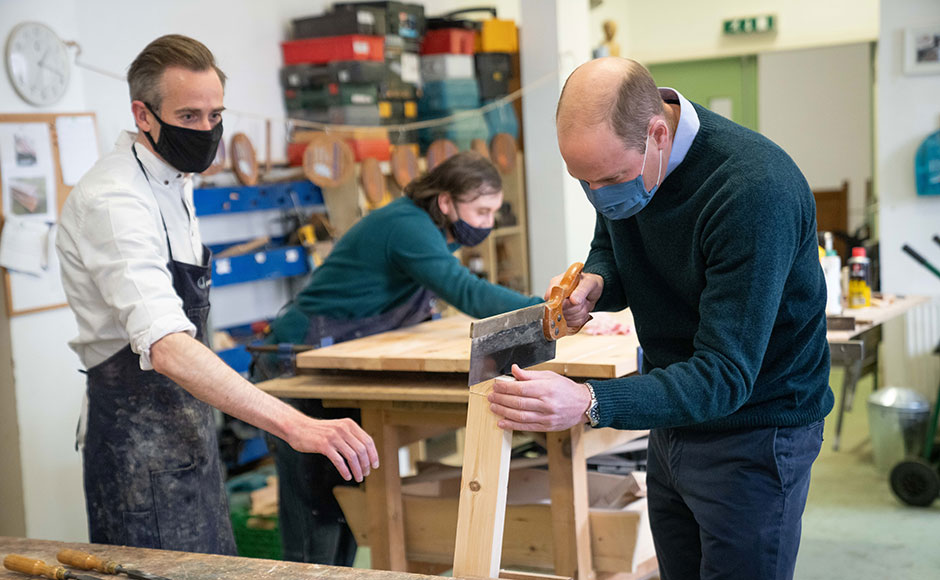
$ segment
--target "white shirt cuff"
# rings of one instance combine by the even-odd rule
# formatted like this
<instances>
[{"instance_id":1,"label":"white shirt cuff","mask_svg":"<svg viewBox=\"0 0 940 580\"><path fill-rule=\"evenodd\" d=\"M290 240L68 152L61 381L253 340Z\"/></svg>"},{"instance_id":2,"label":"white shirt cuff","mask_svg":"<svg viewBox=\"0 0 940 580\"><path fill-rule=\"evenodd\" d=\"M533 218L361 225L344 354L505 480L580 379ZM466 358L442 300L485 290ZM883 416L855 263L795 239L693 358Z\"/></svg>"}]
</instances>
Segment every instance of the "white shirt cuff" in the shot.
<instances>
[{"instance_id":1,"label":"white shirt cuff","mask_svg":"<svg viewBox=\"0 0 940 580\"><path fill-rule=\"evenodd\" d=\"M150 349L153 344L167 335L179 332L185 332L195 338L196 334L196 327L187 318L176 315L169 315L157 319L152 323L149 329L132 339L131 344L132 350L140 356L140 370L154 370L150 358Z\"/></svg>"}]
</instances>

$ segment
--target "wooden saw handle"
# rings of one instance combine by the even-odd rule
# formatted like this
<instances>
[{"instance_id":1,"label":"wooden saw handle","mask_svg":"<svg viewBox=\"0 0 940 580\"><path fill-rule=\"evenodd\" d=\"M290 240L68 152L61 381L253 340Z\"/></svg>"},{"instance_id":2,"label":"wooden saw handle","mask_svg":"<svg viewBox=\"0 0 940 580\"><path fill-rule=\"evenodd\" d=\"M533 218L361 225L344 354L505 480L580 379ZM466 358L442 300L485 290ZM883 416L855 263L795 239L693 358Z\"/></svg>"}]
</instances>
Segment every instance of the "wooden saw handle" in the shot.
<instances>
[{"instance_id":1,"label":"wooden saw handle","mask_svg":"<svg viewBox=\"0 0 940 580\"><path fill-rule=\"evenodd\" d=\"M551 288L548 299L545 304L545 315L543 319L543 334L547 340L552 341L567 335L576 333L581 328L575 329L569 328L563 314L563 301L569 297L580 281L580 277L584 264L576 261L567 270L559 283Z\"/></svg>"},{"instance_id":2,"label":"wooden saw handle","mask_svg":"<svg viewBox=\"0 0 940 580\"><path fill-rule=\"evenodd\" d=\"M67 570L63 567L57 567L46 564L44 561L15 554L10 554L4 558L3 565L8 569L17 572L29 575L46 577L52 580L66 580Z\"/></svg>"},{"instance_id":3,"label":"wooden saw handle","mask_svg":"<svg viewBox=\"0 0 940 580\"><path fill-rule=\"evenodd\" d=\"M57 557L58 561L65 565L84 570L94 570L108 574L115 574L118 564L113 561L106 561L92 554L72 549L64 549L58 552Z\"/></svg>"}]
</instances>

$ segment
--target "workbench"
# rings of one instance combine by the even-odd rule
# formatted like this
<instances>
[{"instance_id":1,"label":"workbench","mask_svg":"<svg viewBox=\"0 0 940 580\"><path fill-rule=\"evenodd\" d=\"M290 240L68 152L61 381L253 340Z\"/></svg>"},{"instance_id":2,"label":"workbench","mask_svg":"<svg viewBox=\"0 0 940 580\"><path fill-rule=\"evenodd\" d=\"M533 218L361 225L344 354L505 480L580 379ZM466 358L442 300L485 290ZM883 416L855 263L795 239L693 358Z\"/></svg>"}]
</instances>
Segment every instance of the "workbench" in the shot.
<instances>
[{"instance_id":1,"label":"workbench","mask_svg":"<svg viewBox=\"0 0 940 580\"><path fill-rule=\"evenodd\" d=\"M49 565L60 566L55 557L60 550L68 548L87 552L107 560L113 560L130 568L176 580L236 580L326 578L333 580L430 580L434 577L401 572L380 571L238 557L201 554L98 544L71 543L0 536L0 558L13 553L42 560ZM0 580L23 580L31 577L0 567ZM69 569L76 573L94 575L103 579L128 580L126 575L111 576L92 571Z\"/></svg>"},{"instance_id":2,"label":"workbench","mask_svg":"<svg viewBox=\"0 0 940 580\"><path fill-rule=\"evenodd\" d=\"M898 318L917 306L930 301L928 296L898 296L889 301L880 299L873 306L857 309L845 309L843 316L829 319L830 327L827 333L831 356L831 365L844 367L843 385L836 407L836 422L833 440L833 449L838 451L844 413L852 410L857 383L861 377L870 372L877 373L878 349L882 334L882 325L886 322ZM844 329L835 328L840 322L849 324L850 328Z\"/></svg>"},{"instance_id":3,"label":"workbench","mask_svg":"<svg viewBox=\"0 0 940 580\"><path fill-rule=\"evenodd\" d=\"M258 383L259 388L278 397L323 399L326 406L361 408L363 428L374 438L382 466L366 479L365 490L370 525L368 534L373 569L408 570L398 448L411 442L466 426L469 391L467 383L470 357L469 318L459 315L301 353L296 357L297 376ZM617 432L613 430L589 430L586 438L583 425L567 431L547 434L552 519L551 550L555 575L588 579L595 577L588 517L586 453L596 452L594 440L618 441L637 436L637 432ZM626 335L592 336L581 333L558 341L556 358L533 368L554 371L573 378L615 378L637 372L637 339L633 330ZM632 568L645 574L656 570L655 557ZM619 320L632 329L632 316L626 311L617 314Z\"/></svg>"}]
</instances>

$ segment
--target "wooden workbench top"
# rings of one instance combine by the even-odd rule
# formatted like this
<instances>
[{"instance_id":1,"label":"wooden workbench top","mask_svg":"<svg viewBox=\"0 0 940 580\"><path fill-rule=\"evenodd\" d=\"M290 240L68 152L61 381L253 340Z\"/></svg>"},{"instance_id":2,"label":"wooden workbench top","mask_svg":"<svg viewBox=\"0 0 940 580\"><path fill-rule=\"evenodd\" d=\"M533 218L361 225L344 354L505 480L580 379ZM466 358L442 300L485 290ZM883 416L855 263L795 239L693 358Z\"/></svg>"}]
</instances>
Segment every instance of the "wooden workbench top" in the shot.
<instances>
[{"instance_id":1,"label":"wooden workbench top","mask_svg":"<svg viewBox=\"0 0 940 580\"><path fill-rule=\"evenodd\" d=\"M363 338L297 354L297 368L301 373L306 369L338 369L368 371L399 371L453 373L468 373L470 354L469 326L472 319L463 315L457 315ZM607 379L631 374L637 370L636 354L639 343L634 330L625 335L604 335L594 336L582 333L558 340L555 359L532 368L540 370L551 370L570 377ZM613 314L617 321L632 329L634 324L629 310Z\"/></svg>"},{"instance_id":2,"label":"wooden workbench top","mask_svg":"<svg viewBox=\"0 0 940 580\"><path fill-rule=\"evenodd\" d=\"M0 558L12 553L43 560L50 565L59 565L55 557L59 550L69 548L85 551L107 560L113 560L130 568L166 577L172 580L215 580L329 578L333 580L429 580L436 577L399 572L348 568L259 559L201 554L94 544L71 543L0 536ZM0 568L0 580L23 580L31 577ZM72 570L77 573L94 575L103 579L127 580L127 576L121 575L113 576L90 571Z\"/></svg>"},{"instance_id":3,"label":"wooden workbench top","mask_svg":"<svg viewBox=\"0 0 940 580\"><path fill-rule=\"evenodd\" d=\"M831 330L827 332L827 338L829 342L842 342L852 340L864 332L874 327L904 314L918 305L928 302L930 298L926 296L899 296L893 298L890 302L883 300L870 307L855 309L846 308L843 312L843 316L855 318L855 328L851 330Z\"/></svg>"}]
</instances>

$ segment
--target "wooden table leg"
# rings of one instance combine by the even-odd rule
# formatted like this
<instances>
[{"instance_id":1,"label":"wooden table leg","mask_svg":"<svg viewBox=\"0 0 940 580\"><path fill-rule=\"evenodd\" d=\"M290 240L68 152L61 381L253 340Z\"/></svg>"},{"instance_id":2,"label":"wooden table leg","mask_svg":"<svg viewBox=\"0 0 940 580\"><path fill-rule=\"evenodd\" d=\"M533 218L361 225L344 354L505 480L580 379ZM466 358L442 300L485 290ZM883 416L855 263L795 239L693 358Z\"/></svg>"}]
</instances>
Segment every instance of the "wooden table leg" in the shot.
<instances>
[{"instance_id":1,"label":"wooden table leg","mask_svg":"<svg viewBox=\"0 0 940 580\"><path fill-rule=\"evenodd\" d=\"M454 577L498 578L504 526L512 432L500 429L497 424L499 418L490 411L486 397L492 390L493 379L471 386L466 425L466 444L462 471L453 572Z\"/></svg>"},{"instance_id":2,"label":"wooden table leg","mask_svg":"<svg viewBox=\"0 0 940 580\"><path fill-rule=\"evenodd\" d=\"M590 580L594 579L589 521L589 503L587 486L586 461L582 440L583 426L578 425L566 431L547 433L547 446L549 462L550 493L552 509L553 535L553 547L555 575L575 577L579 580Z\"/></svg>"},{"instance_id":3,"label":"wooden table leg","mask_svg":"<svg viewBox=\"0 0 940 580\"><path fill-rule=\"evenodd\" d=\"M371 550L371 568L376 569L399 571L407 571L407 563L405 553L404 529L398 454L398 436L397 429L386 421L385 412L380 409L362 409L362 421L364 430L373 437L380 459L380 468L373 471L366 479L365 489L371 522L369 528L369 543Z\"/></svg>"}]
</instances>

